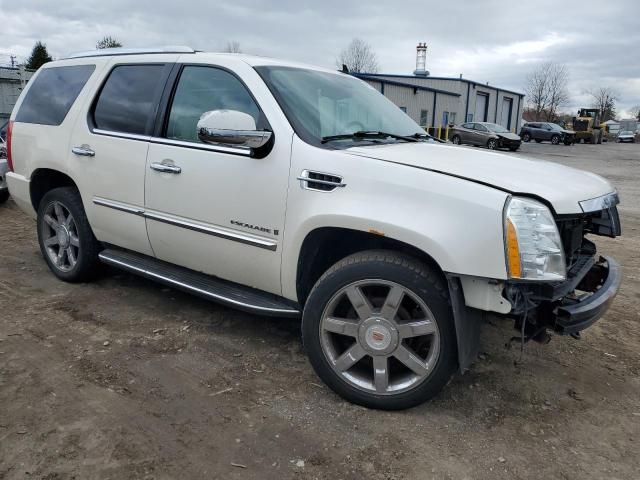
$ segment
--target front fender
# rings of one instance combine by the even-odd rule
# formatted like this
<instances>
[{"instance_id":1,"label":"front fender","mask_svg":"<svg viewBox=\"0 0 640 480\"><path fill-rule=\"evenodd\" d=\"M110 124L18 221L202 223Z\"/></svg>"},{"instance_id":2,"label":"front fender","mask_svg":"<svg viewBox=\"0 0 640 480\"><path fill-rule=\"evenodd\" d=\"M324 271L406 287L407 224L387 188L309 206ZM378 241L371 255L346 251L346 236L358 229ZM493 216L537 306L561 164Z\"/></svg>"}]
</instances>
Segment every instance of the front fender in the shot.
<instances>
[{"instance_id":1,"label":"front fender","mask_svg":"<svg viewBox=\"0 0 640 480\"><path fill-rule=\"evenodd\" d=\"M283 296L296 299L296 280L300 250L307 235L317 228L336 227L380 234L413 246L431 256L444 272L506 280L507 275L504 256L502 211L508 194L489 186L444 174L347 154L343 152L317 149L299 141L294 142L282 263L282 278ZM346 186L327 192L305 189L296 178L302 170L317 170L341 176Z\"/></svg>"}]
</instances>

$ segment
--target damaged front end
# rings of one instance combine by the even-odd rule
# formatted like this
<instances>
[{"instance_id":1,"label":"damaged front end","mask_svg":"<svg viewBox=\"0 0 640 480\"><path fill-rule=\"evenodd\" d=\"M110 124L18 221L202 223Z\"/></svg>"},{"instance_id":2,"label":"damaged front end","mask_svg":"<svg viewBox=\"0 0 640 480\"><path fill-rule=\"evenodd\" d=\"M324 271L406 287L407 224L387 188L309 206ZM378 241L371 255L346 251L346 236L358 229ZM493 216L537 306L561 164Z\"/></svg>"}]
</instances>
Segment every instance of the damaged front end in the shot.
<instances>
[{"instance_id":1,"label":"damaged front end","mask_svg":"<svg viewBox=\"0 0 640 480\"><path fill-rule=\"evenodd\" d=\"M611 195L595 201L581 203L584 212L580 214L559 216L555 219L564 249L567 268L566 280L558 282L530 282L510 279L506 284L503 294L513 307L509 315L515 320L515 327L521 332L520 341L534 340L544 342L549 341L548 330L564 335L578 337L580 332L593 324L607 311L621 284L621 273L619 264L611 257L598 255L595 244L585 237L589 234L612 237L620 236L621 232L619 217L616 206L618 202L617 195Z\"/></svg>"}]
</instances>

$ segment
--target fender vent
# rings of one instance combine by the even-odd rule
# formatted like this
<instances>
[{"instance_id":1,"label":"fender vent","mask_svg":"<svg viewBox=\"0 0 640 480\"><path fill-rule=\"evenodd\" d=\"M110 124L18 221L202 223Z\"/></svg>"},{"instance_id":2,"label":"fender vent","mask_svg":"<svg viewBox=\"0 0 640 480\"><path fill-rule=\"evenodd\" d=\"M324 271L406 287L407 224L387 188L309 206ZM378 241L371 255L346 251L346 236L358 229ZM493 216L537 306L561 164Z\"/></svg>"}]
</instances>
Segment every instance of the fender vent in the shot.
<instances>
[{"instance_id":1,"label":"fender vent","mask_svg":"<svg viewBox=\"0 0 640 480\"><path fill-rule=\"evenodd\" d=\"M347 185L342 182L342 177L331 174L305 170L298 178L301 182L302 188L326 192L330 192L339 187L344 187Z\"/></svg>"}]
</instances>

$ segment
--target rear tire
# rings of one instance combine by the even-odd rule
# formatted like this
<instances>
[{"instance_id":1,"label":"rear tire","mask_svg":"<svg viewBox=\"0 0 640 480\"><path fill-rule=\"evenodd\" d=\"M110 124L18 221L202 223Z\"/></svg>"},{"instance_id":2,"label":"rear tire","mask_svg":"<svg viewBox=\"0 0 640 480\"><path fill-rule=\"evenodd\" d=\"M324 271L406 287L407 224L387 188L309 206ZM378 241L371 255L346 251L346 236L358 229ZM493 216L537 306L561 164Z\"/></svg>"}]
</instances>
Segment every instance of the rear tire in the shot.
<instances>
[{"instance_id":1,"label":"rear tire","mask_svg":"<svg viewBox=\"0 0 640 480\"><path fill-rule=\"evenodd\" d=\"M3 190L1 191L0 192L0 204L2 204L6 202L8 200L9 196L9 191L7 190Z\"/></svg>"},{"instance_id":2,"label":"rear tire","mask_svg":"<svg viewBox=\"0 0 640 480\"><path fill-rule=\"evenodd\" d=\"M311 364L319 377L335 392L346 400L369 408L392 410L409 408L425 402L440 392L450 379L457 367L457 347L453 317L446 284L439 273L410 256L390 251L372 250L354 254L336 263L319 279L309 295L303 313L302 328L303 342Z\"/></svg>"},{"instance_id":3,"label":"rear tire","mask_svg":"<svg viewBox=\"0 0 640 480\"><path fill-rule=\"evenodd\" d=\"M77 189L72 187L60 187L47 192L42 199L38 208L37 221L38 240L42 254L49 267L56 277L66 282L81 282L91 279L97 273L99 264L98 255L101 246L94 235L87 219L80 195Z\"/></svg>"}]
</instances>

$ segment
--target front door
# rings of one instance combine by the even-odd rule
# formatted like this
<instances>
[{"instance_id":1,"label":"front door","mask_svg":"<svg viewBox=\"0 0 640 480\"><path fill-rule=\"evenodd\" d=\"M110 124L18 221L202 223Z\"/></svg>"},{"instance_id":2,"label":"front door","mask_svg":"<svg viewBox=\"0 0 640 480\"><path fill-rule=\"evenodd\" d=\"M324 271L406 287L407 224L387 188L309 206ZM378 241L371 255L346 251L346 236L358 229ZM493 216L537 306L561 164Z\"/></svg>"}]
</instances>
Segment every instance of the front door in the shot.
<instances>
[{"instance_id":1,"label":"front door","mask_svg":"<svg viewBox=\"0 0 640 480\"><path fill-rule=\"evenodd\" d=\"M169 262L277 294L281 293L280 262L290 161L291 135L274 133L273 147L265 158L252 158L248 151L235 147L223 147L202 143L199 139L196 126L203 113L218 110L234 110L252 116L258 130L272 129L257 102L239 78L230 70L208 65L185 65L180 72L172 99L168 105L164 129L159 138L152 139L148 155L145 200L148 233L155 256Z\"/></svg>"}]
</instances>

